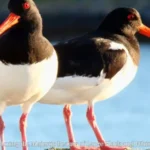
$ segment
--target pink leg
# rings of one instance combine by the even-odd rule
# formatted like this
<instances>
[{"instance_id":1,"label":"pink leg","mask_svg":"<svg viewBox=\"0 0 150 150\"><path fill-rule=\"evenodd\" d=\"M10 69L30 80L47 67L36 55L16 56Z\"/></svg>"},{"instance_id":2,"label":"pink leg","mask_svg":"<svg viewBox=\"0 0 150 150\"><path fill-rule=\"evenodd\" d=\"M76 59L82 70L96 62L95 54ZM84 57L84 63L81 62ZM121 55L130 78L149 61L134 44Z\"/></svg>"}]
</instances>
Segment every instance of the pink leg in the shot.
<instances>
[{"instance_id":1,"label":"pink leg","mask_svg":"<svg viewBox=\"0 0 150 150\"><path fill-rule=\"evenodd\" d=\"M70 107L72 106L68 105L65 105L63 112L66 126L69 140L69 143L75 143L75 140L72 127L71 120L72 113Z\"/></svg>"},{"instance_id":2,"label":"pink leg","mask_svg":"<svg viewBox=\"0 0 150 150\"><path fill-rule=\"evenodd\" d=\"M101 150L124 150L128 148L126 147L117 147L107 146L103 137L100 131L96 122L95 115L94 114L94 110L93 106L89 106L87 110L87 118L89 122L89 123L93 130L95 134L99 144L100 144L100 146Z\"/></svg>"},{"instance_id":3,"label":"pink leg","mask_svg":"<svg viewBox=\"0 0 150 150\"><path fill-rule=\"evenodd\" d=\"M26 133L26 124L27 118L27 114L22 114L22 115L20 119L20 128L22 140L22 150L28 150L27 144Z\"/></svg>"},{"instance_id":4,"label":"pink leg","mask_svg":"<svg viewBox=\"0 0 150 150\"><path fill-rule=\"evenodd\" d=\"M69 140L70 146L70 150L100 150L100 148L96 148L90 147L79 146L74 143L76 143L75 140L72 127L71 120L71 115L72 115L70 107L72 106L69 105L65 105L63 112L66 126Z\"/></svg>"},{"instance_id":5,"label":"pink leg","mask_svg":"<svg viewBox=\"0 0 150 150\"><path fill-rule=\"evenodd\" d=\"M5 126L2 118L0 115L0 136L1 140L0 138L1 142L1 149L4 150L5 150L4 141L4 130Z\"/></svg>"}]
</instances>

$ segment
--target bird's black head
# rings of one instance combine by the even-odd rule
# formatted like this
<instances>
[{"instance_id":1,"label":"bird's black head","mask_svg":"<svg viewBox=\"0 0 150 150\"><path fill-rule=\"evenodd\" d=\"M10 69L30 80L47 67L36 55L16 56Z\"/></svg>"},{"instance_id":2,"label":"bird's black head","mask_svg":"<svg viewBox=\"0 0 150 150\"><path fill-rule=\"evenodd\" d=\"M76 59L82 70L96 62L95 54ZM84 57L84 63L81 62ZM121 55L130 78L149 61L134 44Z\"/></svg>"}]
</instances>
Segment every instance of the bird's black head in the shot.
<instances>
[{"instance_id":1,"label":"bird's black head","mask_svg":"<svg viewBox=\"0 0 150 150\"><path fill-rule=\"evenodd\" d=\"M8 8L10 11L10 12L15 14L21 17L27 16L32 13L33 13L33 9L36 9L35 2L34 4L33 0L10 0L8 4Z\"/></svg>"},{"instance_id":2,"label":"bird's black head","mask_svg":"<svg viewBox=\"0 0 150 150\"><path fill-rule=\"evenodd\" d=\"M101 29L105 30L109 32L115 33L124 34L128 36L134 35L138 32L146 36L150 37L150 28L149 28L144 25L143 25L140 14L139 13L136 9L132 8L118 8L114 10L107 15L99 27L99 29Z\"/></svg>"},{"instance_id":3,"label":"bird's black head","mask_svg":"<svg viewBox=\"0 0 150 150\"><path fill-rule=\"evenodd\" d=\"M8 17L0 26L0 35L13 26L21 22L31 22L32 24L34 23L39 24L41 21L41 16L34 2L32 1L34 0L9 0L8 6L9 12L10 10L10 15Z\"/></svg>"}]
</instances>

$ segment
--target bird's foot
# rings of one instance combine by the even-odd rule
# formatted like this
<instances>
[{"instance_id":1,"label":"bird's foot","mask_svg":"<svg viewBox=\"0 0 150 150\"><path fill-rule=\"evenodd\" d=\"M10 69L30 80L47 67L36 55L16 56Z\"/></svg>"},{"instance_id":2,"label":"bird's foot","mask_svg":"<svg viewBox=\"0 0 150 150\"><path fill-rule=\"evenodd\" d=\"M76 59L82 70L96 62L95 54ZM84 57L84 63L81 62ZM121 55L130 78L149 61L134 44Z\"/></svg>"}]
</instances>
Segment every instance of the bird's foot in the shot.
<instances>
[{"instance_id":1,"label":"bird's foot","mask_svg":"<svg viewBox=\"0 0 150 150\"><path fill-rule=\"evenodd\" d=\"M115 146L117 147L109 146L105 145L107 146L103 146L99 149L104 150L131 150L131 148L127 147L123 147Z\"/></svg>"}]
</instances>

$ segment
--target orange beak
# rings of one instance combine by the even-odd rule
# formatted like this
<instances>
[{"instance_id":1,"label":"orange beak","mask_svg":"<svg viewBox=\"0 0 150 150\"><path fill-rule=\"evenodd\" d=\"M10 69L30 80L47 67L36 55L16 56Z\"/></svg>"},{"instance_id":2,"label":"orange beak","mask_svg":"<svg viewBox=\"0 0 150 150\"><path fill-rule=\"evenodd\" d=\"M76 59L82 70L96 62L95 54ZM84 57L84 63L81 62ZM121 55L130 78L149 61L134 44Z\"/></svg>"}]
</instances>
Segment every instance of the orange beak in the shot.
<instances>
[{"instance_id":1,"label":"orange beak","mask_svg":"<svg viewBox=\"0 0 150 150\"><path fill-rule=\"evenodd\" d=\"M142 24L139 28L139 33L148 37L150 37L150 28Z\"/></svg>"},{"instance_id":2,"label":"orange beak","mask_svg":"<svg viewBox=\"0 0 150 150\"><path fill-rule=\"evenodd\" d=\"M0 36L2 34L13 26L19 22L20 16L17 15L13 13L10 13L10 14L6 20L0 25Z\"/></svg>"}]
</instances>

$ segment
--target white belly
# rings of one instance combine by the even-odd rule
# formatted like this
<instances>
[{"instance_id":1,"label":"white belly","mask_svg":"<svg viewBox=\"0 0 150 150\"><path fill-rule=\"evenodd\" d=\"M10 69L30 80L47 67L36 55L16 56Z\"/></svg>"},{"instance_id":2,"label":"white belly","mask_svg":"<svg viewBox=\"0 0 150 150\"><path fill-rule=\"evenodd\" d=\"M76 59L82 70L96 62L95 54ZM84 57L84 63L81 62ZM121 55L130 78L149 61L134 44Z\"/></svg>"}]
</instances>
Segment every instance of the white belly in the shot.
<instances>
[{"instance_id":1,"label":"white belly","mask_svg":"<svg viewBox=\"0 0 150 150\"><path fill-rule=\"evenodd\" d=\"M52 86L53 85L56 78L57 72L57 57L55 51L52 56L48 59L46 59L38 63L30 65L4 65L1 61L0 64L0 72L1 70L0 77L0 102L6 102L6 105L14 105L21 104L29 100L33 97L32 101L35 102L45 95Z\"/></svg>"},{"instance_id":2,"label":"white belly","mask_svg":"<svg viewBox=\"0 0 150 150\"><path fill-rule=\"evenodd\" d=\"M110 80L109 79L105 79L102 81L101 82L99 86L94 90L99 89L100 89L101 92L96 96L94 98L97 102L98 98L99 100L103 100L111 97L115 95L121 91L122 90L129 85L129 84L134 78L136 74L138 68L135 65L132 60L131 57L128 57L128 59L126 63L122 69Z\"/></svg>"},{"instance_id":3,"label":"white belly","mask_svg":"<svg viewBox=\"0 0 150 150\"><path fill-rule=\"evenodd\" d=\"M137 67L133 62L126 48L119 44L113 43L112 46L116 46L117 45L119 49L125 49L126 51L127 56L127 60L125 64L121 69L111 80L109 79L105 79L105 74L101 74L101 76L99 77L91 77L77 76L71 77L73 76L67 76L63 78L58 78L55 83L52 89L39 101L40 103L51 104L83 104L95 101L98 101L105 100L113 96L118 93L122 90L133 80L135 76L137 71Z\"/></svg>"},{"instance_id":4,"label":"white belly","mask_svg":"<svg viewBox=\"0 0 150 150\"><path fill-rule=\"evenodd\" d=\"M97 77L87 77L77 76L71 77L73 76L69 76L62 78L58 78L55 83L51 90L39 101L40 103L51 104L85 104L90 102L91 101L96 101L105 100L113 96L118 93L126 87L134 78L136 74L137 70L137 66L134 65L131 59L129 59L126 64L119 73L115 75L111 80L107 79L103 79L100 81L98 80L101 78ZM98 82L99 82L98 86L96 86Z\"/></svg>"}]
</instances>

